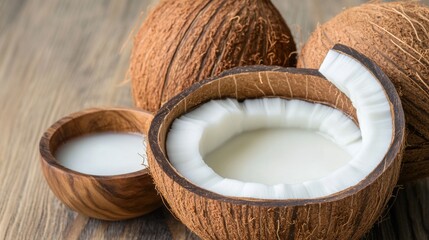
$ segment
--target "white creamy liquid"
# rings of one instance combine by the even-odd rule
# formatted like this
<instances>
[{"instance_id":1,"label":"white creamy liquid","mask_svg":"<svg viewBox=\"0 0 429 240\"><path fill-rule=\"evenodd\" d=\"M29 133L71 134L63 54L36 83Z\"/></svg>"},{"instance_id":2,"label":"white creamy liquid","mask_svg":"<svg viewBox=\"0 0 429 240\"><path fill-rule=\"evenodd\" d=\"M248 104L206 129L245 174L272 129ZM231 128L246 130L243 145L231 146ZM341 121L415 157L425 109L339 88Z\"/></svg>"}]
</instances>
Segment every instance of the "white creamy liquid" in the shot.
<instances>
[{"instance_id":1,"label":"white creamy liquid","mask_svg":"<svg viewBox=\"0 0 429 240\"><path fill-rule=\"evenodd\" d=\"M288 184L301 183L308 180L318 179L328 175L334 171L347 164L351 157L345 150L327 138L316 132L304 129L290 128L269 128L258 130L245 132L235 136L213 151L204 156L204 161L218 174L223 177L233 179L249 182L263 183L268 185L282 183Z\"/></svg>"},{"instance_id":2,"label":"white creamy liquid","mask_svg":"<svg viewBox=\"0 0 429 240\"><path fill-rule=\"evenodd\" d=\"M124 174L138 171L143 169L147 166L146 153L143 136L142 134L103 132L84 136L69 140L64 144L58 148L55 155L59 163L65 167L75 171L87 174L106 176Z\"/></svg>"}]
</instances>

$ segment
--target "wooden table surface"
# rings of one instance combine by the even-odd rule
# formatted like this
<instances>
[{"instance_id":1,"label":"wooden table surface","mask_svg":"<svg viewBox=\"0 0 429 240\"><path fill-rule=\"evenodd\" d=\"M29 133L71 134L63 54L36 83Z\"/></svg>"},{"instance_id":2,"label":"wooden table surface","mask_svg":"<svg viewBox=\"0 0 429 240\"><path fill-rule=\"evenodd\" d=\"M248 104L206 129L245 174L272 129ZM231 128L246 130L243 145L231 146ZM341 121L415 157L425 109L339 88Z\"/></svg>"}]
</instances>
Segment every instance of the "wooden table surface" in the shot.
<instances>
[{"instance_id":1,"label":"wooden table surface","mask_svg":"<svg viewBox=\"0 0 429 240\"><path fill-rule=\"evenodd\" d=\"M38 141L44 130L60 117L88 107L111 106L131 106L130 85L126 78L133 29L144 19L148 6L153 5L155 1L135 0L120 1L108 0L75 0L71 1L51 0L0 0L0 239L192 239L199 239L172 217L166 209L162 208L146 216L131 220L118 222L109 222L90 219L71 211L56 199L49 189L42 175L39 165ZM429 239L429 178L400 186L395 193L396 198L386 213L368 234L367 239ZM275 0L274 2L282 12L292 30L297 41L303 43L318 22L324 22L345 8L365 2L357 0Z\"/></svg>"}]
</instances>

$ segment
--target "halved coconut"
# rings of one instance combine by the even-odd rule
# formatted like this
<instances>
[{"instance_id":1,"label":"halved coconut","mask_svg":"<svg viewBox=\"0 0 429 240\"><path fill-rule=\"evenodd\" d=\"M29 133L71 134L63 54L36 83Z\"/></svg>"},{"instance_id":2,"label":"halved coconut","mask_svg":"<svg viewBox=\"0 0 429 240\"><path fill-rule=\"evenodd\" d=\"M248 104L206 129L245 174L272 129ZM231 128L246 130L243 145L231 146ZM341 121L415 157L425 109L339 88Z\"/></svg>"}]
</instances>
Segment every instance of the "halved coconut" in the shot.
<instances>
[{"instance_id":1,"label":"halved coconut","mask_svg":"<svg viewBox=\"0 0 429 240\"><path fill-rule=\"evenodd\" d=\"M404 139L404 117L400 100L391 82L375 64L364 56L345 46L336 45L328 54L320 70L267 67L242 67L224 73L220 76L197 83L171 100L161 109L153 120L149 134L150 153L149 158L150 170L158 189L164 197L177 217L194 232L204 239L300 239L308 238L325 239L356 239L363 235L377 219L387 202L398 178ZM325 156L305 156L305 150L302 154L285 154L279 164L271 161L272 151L262 147L259 153L245 155L251 168L232 166L238 159L224 160L229 156L227 147L236 146L229 153L249 150L249 144L236 144L237 138L256 133L264 130L280 152L277 156L282 156L281 149L292 132L297 140L307 134L336 149ZM309 145L301 141L307 152L324 150L317 144ZM268 166L251 167L258 164L258 158ZM318 161L324 158L329 167ZM260 134L252 139L260 140ZM271 147L267 140L266 148ZM336 153L341 150L343 155ZM282 168L286 174L282 175Z\"/></svg>"},{"instance_id":2,"label":"halved coconut","mask_svg":"<svg viewBox=\"0 0 429 240\"><path fill-rule=\"evenodd\" d=\"M304 45L298 60L297 66L305 68L318 68L330 48L336 43L342 43L354 48L364 54L376 63L391 80L399 93L406 117L407 131L406 148L404 154L399 182L404 182L429 177L429 33L429 2L419 1L366 1L367 3L354 7L346 9L328 21L318 26Z\"/></svg>"}]
</instances>

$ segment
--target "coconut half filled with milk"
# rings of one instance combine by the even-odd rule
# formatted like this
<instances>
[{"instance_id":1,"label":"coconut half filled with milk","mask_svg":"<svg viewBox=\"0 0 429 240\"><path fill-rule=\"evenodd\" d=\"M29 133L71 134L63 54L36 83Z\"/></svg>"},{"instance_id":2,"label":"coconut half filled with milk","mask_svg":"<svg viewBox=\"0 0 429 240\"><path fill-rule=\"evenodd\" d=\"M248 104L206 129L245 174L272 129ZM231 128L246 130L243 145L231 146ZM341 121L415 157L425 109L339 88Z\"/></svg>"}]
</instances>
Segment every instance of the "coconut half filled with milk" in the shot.
<instances>
[{"instance_id":1,"label":"coconut half filled with milk","mask_svg":"<svg viewBox=\"0 0 429 240\"><path fill-rule=\"evenodd\" d=\"M390 81L372 61L346 46L337 45L328 54L319 70L277 68L273 67L244 67L227 72L220 76L198 83L169 102L160 110L152 123L149 136L151 152L149 156L150 170L159 190L168 202L174 212L188 227L202 237L208 239L249 239L302 238L309 237L333 239L358 238L370 228L384 207L397 180L404 135L404 118L399 98Z\"/></svg>"}]
</instances>

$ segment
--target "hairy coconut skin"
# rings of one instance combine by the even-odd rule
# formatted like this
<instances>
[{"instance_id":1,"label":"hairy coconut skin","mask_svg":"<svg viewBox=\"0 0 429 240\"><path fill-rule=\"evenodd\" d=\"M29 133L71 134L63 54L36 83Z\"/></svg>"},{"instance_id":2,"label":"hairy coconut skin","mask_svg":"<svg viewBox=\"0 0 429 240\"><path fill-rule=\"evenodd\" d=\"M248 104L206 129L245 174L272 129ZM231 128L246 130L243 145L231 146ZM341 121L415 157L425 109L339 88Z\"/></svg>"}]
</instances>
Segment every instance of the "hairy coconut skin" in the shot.
<instances>
[{"instance_id":1,"label":"hairy coconut skin","mask_svg":"<svg viewBox=\"0 0 429 240\"><path fill-rule=\"evenodd\" d=\"M322 62L325 55L334 44L339 43L352 47L372 59L388 76L394 84L401 98L405 113L408 131L407 142L400 178L401 182L429 176L429 8L417 2L392 2L390 3L370 3L346 10L327 22L317 27L302 50L298 62L298 67L307 68L318 68Z\"/></svg>"},{"instance_id":2,"label":"hairy coconut skin","mask_svg":"<svg viewBox=\"0 0 429 240\"><path fill-rule=\"evenodd\" d=\"M285 98L292 98L321 103L340 109L356 121L356 113L349 99L315 70L266 67L241 67L226 72L218 77L205 80L194 85L174 98L162 107L152 122L149 134L149 162L151 174L158 189L168 203L173 213L188 227L203 239L357 239L370 229L385 207L399 176L405 132L404 115L398 95L389 79L368 59L347 48L336 46L339 50L352 54L359 60L366 61L366 66L376 75L386 90L394 118L395 135L388 153L374 171L358 184L343 191L326 197L315 199L281 200L271 200L236 198L219 195L196 186L181 176L169 162L165 147L165 142L171 123L182 114L211 99L233 98L241 99L277 96Z\"/></svg>"},{"instance_id":3,"label":"hairy coconut skin","mask_svg":"<svg viewBox=\"0 0 429 240\"><path fill-rule=\"evenodd\" d=\"M154 112L158 110L162 104L184 89L201 80L216 75L225 70L236 66L249 65L263 65L296 66L296 47L289 29L278 11L269 0L245 0L241 1L229 0L200 0L196 1L188 0L163 0L152 11L142 25L135 38L130 67L130 74L132 81L132 89L134 101L137 107Z\"/></svg>"}]
</instances>

